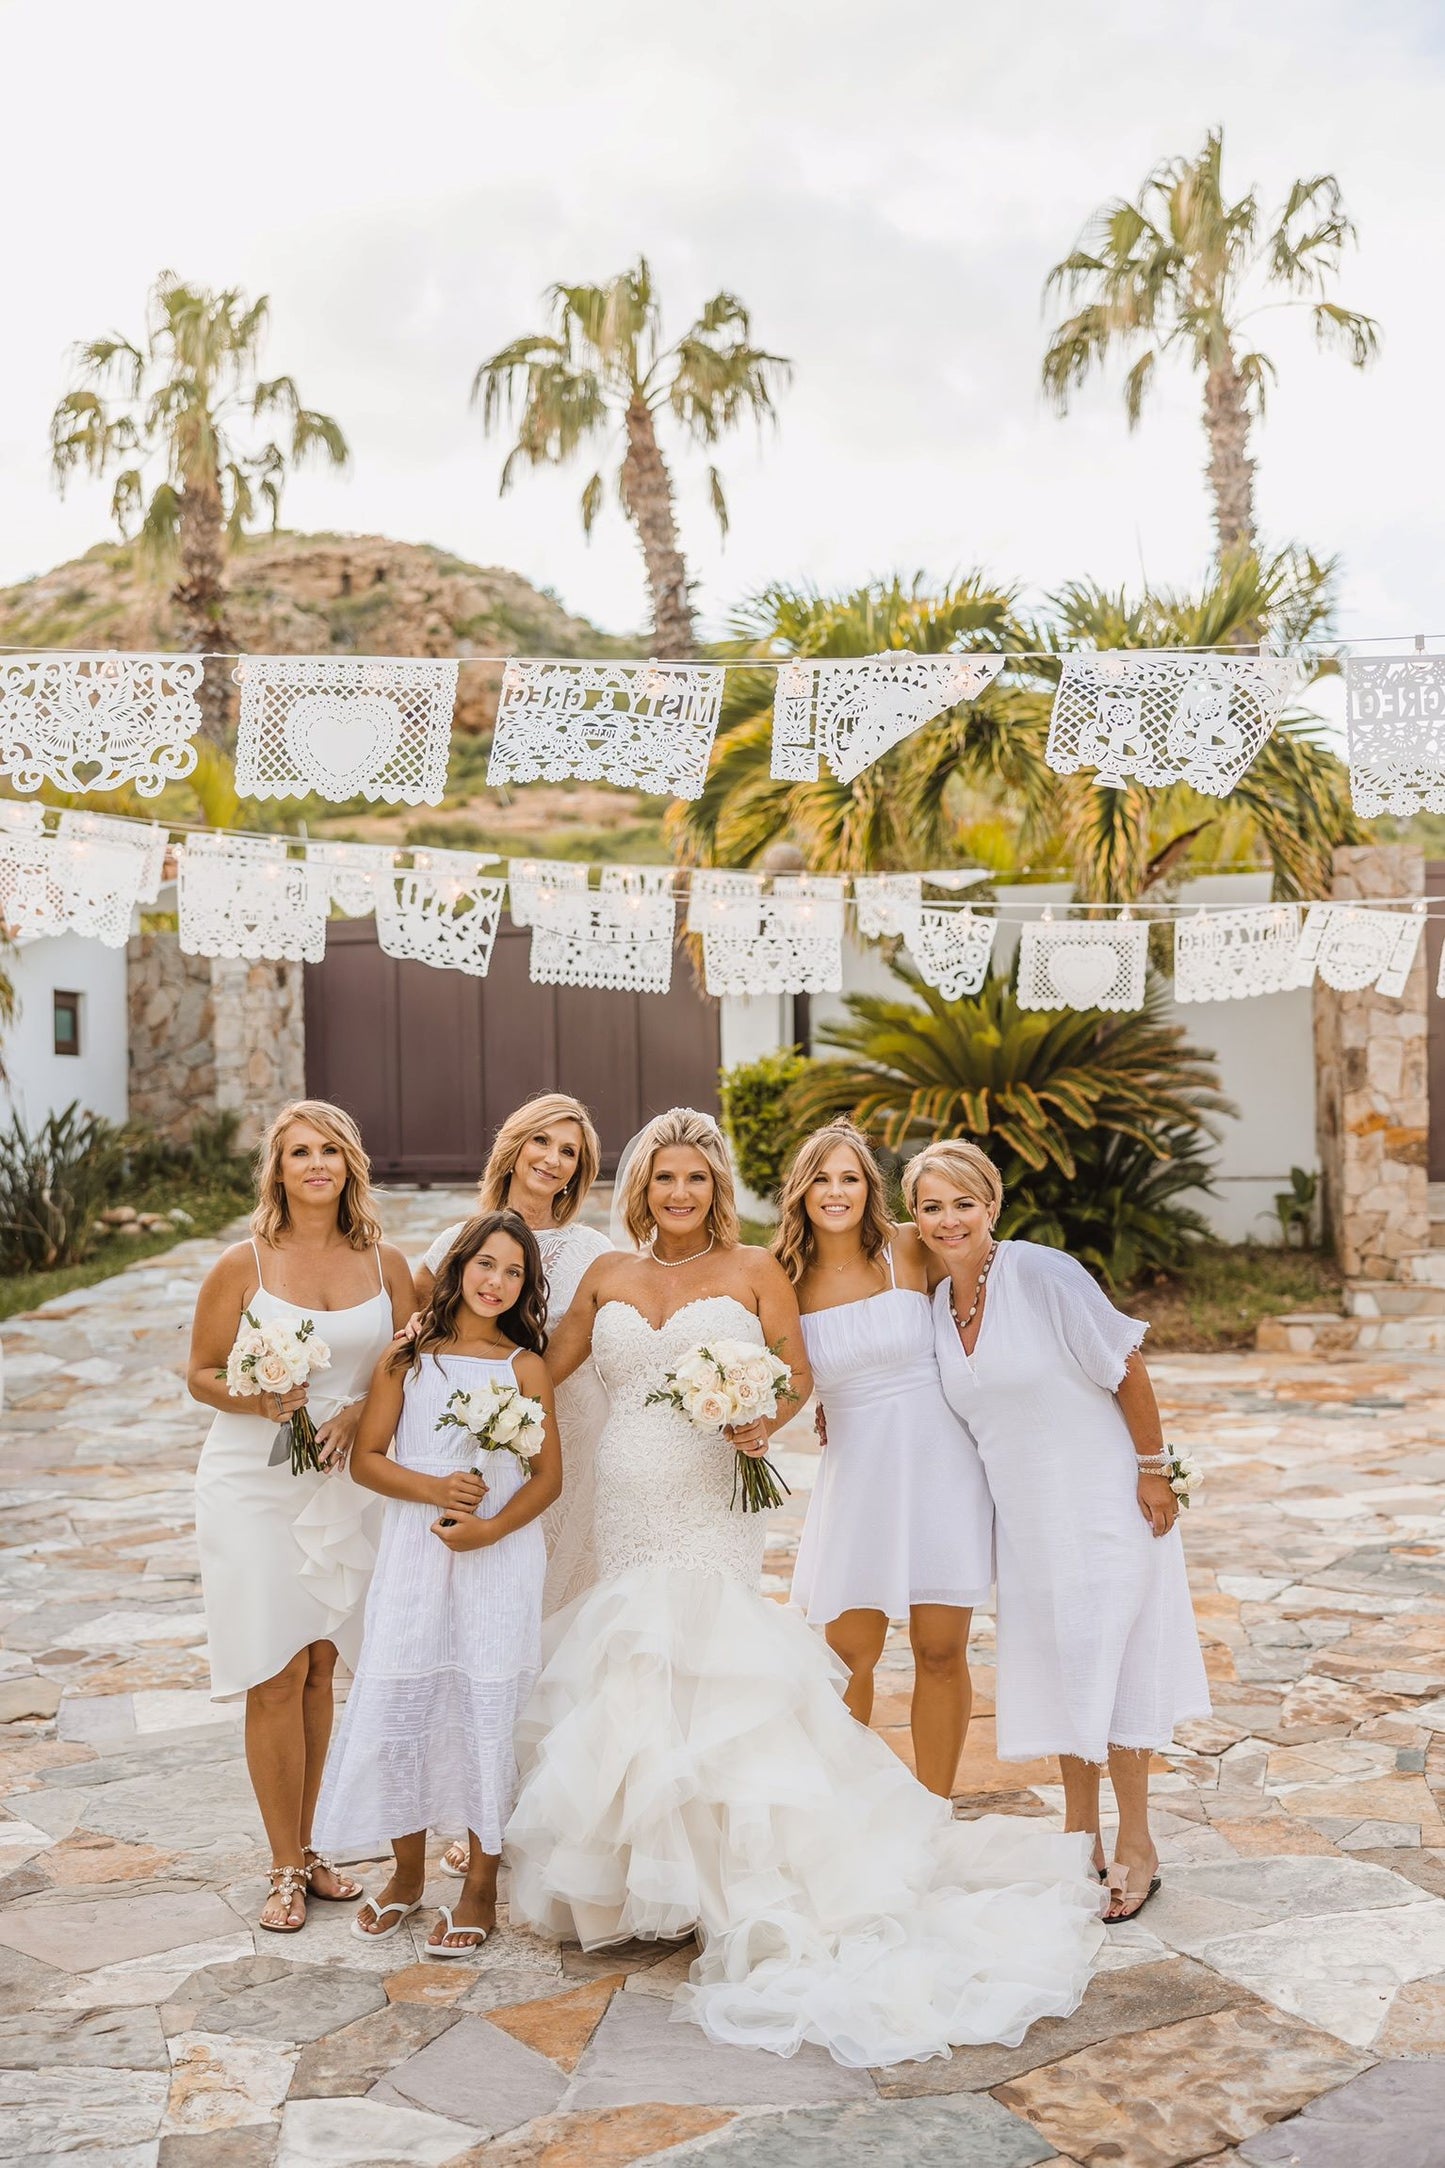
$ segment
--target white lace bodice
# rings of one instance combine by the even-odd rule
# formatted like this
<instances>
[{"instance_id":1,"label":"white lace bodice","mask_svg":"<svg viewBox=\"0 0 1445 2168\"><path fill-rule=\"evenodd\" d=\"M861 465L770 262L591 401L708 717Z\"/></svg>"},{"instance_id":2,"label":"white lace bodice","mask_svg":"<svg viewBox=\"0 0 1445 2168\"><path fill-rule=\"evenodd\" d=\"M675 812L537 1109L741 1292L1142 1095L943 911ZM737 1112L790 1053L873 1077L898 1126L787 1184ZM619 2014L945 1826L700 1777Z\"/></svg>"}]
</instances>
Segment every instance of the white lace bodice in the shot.
<instances>
[{"instance_id":1,"label":"white lace bodice","mask_svg":"<svg viewBox=\"0 0 1445 2168\"><path fill-rule=\"evenodd\" d=\"M657 1329L631 1304L614 1300L600 1306L593 1327L592 1353L609 1398L609 1415L598 1444L596 1524L599 1578L605 1579L642 1565L725 1572L756 1591L761 1573L766 1517L732 1509L736 1453L726 1439L701 1430L670 1406L646 1406L646 1398L683 1355L713 1334L764 1341L759 1318L734 1296L722 1295L691 1301Z\"/></svg>"}]
</instances>

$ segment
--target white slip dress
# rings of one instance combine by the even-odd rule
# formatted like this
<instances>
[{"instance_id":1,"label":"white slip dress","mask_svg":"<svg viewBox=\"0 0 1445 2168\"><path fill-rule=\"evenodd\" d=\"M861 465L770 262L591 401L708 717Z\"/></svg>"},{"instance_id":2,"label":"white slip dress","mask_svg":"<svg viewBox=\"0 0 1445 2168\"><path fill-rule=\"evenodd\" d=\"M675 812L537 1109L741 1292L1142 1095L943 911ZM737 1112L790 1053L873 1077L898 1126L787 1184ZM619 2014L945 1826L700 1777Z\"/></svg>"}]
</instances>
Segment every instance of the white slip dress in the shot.
<instances>
[{"instance_id":1,"label":"white slip dress","mask_svg":"<svg viewBox=\"0 0 1445 2168\"><path fill-rule=\"evenodd\" d=\"M1138 1510L1136 1452L1114 1393L1147 1328L1117 1311L1082 1265L1064 1253L1032 1243L1005 1240L997 1246L974 1355L964 1354L944 1281L934 1298L938 1358L945 1394L975 1437L994 1499L997 1559L997 1752L1006 1761L1065 1755L1103 1764L1110 1746L1165 1749L1179 1721L1209 1713L1210 1703L1178 1527L1157 1539Z\"/></svg>"},{"instance_id":2,"label":"white slip dress","mask_svg":"<svg viewBox=\"0 0 1445 2168\"><path fill-rule=\"evenodd\" d=\"M548 1561L543 1601L545 1615L551 1615L591 1586L596 1576L594 1529L596 1441L607 1415L607 1397L590 1358L555 1391L557 1421L564 1466L563 1494L540 1517ZM553 1333L570 1306L587 1267L612 1248L606 1236L595 1229L574 1223L538 1235L547 1287L546 1325ZM436 1238L420 1263L434 1275L467 1222L457 1222Z\"/></svg>"},{"instance_id":3,"label":"white slip dress","mask_svg":"<svg viewBox=\"0 0 1445 2168\"><path fill-rule=\"evenodd\" d=\"M891 1249L884 1251L892 1285L876 1295L802 1315L803 1336L828 1431L797 1552L790 1599L818 1627L853 1609L874 1609L901 1623L917 1603L971 1608L986 1598L993 1578L993 1507L977 1447L942 1395L929 1296L897 1285Z\"/></svg>"},{"instance_id":4,"label":"white slip dress","mask_svg":"<svg viewBox=\"0 0 1445 2168\"><path fill-rule=\"evenodd\" d=\"M454 1553L432 1532L437 1506L387 1498L379 1553L366 1609L365 1638L346 1708L327 1762L318 1809L315 1842L321 1850L378 1853L398 1837L431 1828L471 1829L487 1853L498 1855L517 1787L514 1726L539 1671L544 1545L536 1519L485 1549ZM529 1479L529 1472L512 1452L479 1450L465 1429L436 1426L458 1384L517 1383L511 1360L427 1354L406 1380L394 1451L398 1466L436 1477L478 1465L489 1488L478 1513L492 1518Z\"/></svg>"},{"instance_id":5,"label":"white slip dress","mask_svg":"<svg viewBox=\"0 0 1445 2168\"><path fill-rule=\"evenodd\" d=\"M380 1500L354 1483L347 1467L292 1475L289 1457L270 1465L280 1426L236 1402L238 1412L217 1411L203 1444L196 1474L195 1514L213 1699L231 1700L278 1674L304 1646L329 1639L353 1670L362 1638L362 1611L381 1522ZM255 1242L258 1288L248 1308L258 1322L313 1319L331 1354L330 1366L310 1380L307 1406L317 1426L349 1404L365 1397L373 1369L393 1336L392 1308L377 1256L378 1292L363 1302L337 1311L293 1304L265 1289Z\"/></svg>"},{"instance_id":6,"label":"white slip dress","mask_svg":"<svg viewBox=\"0 0 1445 2168\"><path fill-rule=\"evenodd\" d=\"M598 1446L598 1584L544 1629L544 1668L517 1730L522 1786L507 1834L512 1921L595 1948L637 1937L672 1939L696 1929L702 1948L674 2009L716 2041L791 2055L807 2040L856 2068L949 2054L951 2044L1019 2041L1035 2019L1077 2007L1103 1936L1087 1837L1043 1831L1035 1820L994 1816L960 1823L842 1703L843 1667L797 1613L758 1594L766 1516L733 1511L734 1449L647 1395L691 1348L721 1333L763 1344L758 1316L730 1295L689 1302L659 1329L625 1301L600 1306L592 1346L611 1406Z\"/></svg>"}]
</instances>

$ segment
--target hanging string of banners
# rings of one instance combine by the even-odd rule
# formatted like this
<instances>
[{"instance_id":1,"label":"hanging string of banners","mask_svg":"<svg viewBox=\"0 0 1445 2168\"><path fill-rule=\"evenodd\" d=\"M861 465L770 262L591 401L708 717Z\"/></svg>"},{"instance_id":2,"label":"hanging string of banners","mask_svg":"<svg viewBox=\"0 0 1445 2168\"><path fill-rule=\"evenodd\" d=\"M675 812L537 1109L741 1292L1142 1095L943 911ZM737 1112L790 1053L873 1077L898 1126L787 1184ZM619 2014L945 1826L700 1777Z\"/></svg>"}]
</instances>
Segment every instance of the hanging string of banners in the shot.
<instances>
[{"instance_id":1,"label":"hanging string of banners","mask_svg":"<svg viewBox=\"0 0 1445 2168\"><path fill-rule=\"evenodd\" d=\"M979 867L871 875L770 875L739 869L589 864L416 846L410 848L203 829L174 833L164 824L63 809L49 828L44 806L0 799L0 922L17 943L71 932L123 947L138 908L157 905L169 869L181 948L190 954L319 963L331 915L376 915L379 946L398 959L485 976L504 912L532 934L530 973L535 982L663 994L672 982L679 902L685 931L699 937L705 989L716 996L839 993L848 927L860 941L900 939L924 982L948 1001L979 991L988 975L1000 925L1020 924L1019 997L1022 1007L1134 1010L1143 1002L1150 922L1172 918L1176 1002L1243 999L1308 986L1316 975L1334 989L1402 993L1430 910L1425 897L1226 906L1076 906L1090 915L1055 917L1056 906L968 902L967 890L989 878Z\"/></svg>"},{"instance_id":2,"label":"hanging string of banners","mask_svg":"<svg viewBox=\"0 0 1445 2168\"><path fill-rule=\"evenodd\" d=\"M921 729L977 699L1007 670L1044 662L1058 671L1045 758L1062 775L1092 769L1100 787L1187 785L1211 797L1228 795L1263 748L1307 670L1301 657L1266 652L1085 649L1052 655L893 651L846 660L766 657L690 663L480 657L240 656L232 673L240 689L236 785L245 796L435 806L444 796L458 676L461 666L503 668L488 774L490 786L574 779L688 801L701 795L719 725L728 670L775 669L770 772L778 782L852 781ZM11 652L0 656L0 775L25 794L49 784L72 795L129 786L148 796L195 771L204 656ZM1351 791L1363 815L1445 809L1445 657L1419 653L1344 660Z\"/></svg>"}]
</instances>

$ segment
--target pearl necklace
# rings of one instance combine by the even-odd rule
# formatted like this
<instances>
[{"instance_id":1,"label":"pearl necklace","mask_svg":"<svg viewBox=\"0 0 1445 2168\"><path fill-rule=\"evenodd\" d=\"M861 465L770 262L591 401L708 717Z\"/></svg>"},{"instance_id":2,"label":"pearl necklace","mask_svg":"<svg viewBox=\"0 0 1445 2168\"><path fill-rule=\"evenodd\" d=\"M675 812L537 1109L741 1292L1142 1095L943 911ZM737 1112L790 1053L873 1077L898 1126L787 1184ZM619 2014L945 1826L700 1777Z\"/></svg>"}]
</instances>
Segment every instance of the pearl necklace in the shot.
<instances>
[{"instance_id":1,"label":"pearl necklace","mask_svg":"<svg viewBox=\"0 0 1445 2168\"><path fill-rule=\"evenodd\" d=\"M709 1254L715 1245L715 1236L710 1238L705 1248L687 1257L669 1260L658 1257L652 1243L649 1243L647 1253L650 1259L665 1269L671 1269L697 1261Z\"/></svg>"},{"instance_id":2,"label":"pearl necklace","mask_svg":"<svg viewBox=\"0 0 1445 2168\"><path fill-rule=\"evenodd\" d=\"M960 1338L977 1314L983 1299L987 1279L997 1252L997 1243L992 1241L982 1268L977 1278L973 1302L967 1315L960 1322L957 1312L954 1287L950 1279L949 1307Z\"/></svg>"}]
</instances>

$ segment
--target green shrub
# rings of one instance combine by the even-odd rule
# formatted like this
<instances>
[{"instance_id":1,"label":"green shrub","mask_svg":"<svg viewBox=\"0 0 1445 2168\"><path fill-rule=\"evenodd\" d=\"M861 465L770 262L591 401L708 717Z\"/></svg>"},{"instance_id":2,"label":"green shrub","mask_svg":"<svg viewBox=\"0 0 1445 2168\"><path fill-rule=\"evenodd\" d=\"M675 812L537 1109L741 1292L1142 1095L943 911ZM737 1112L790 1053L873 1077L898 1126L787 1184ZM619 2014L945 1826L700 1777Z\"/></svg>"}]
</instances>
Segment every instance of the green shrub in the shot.
<instances>
[{"instance_id":1,"label":"green shrub","mask_svg":"<svg viewBox=\"0 0 1445 2168\"><path fill-rule=\"evenodd\" d=\"M123 1161L121 1131L103 1118L81 1111L77 1101L58 1114L52 1114L32 1137L18 1113L0 1134L0 1267L12 1271L50 1269L79 1262L87 1254L99 1215L112 1196Z\"/></svg>"},{"instance_id":2,"label":"green shrub","mask_svg":"<svg viewBox=\"0 0 1445 2168\"><path fill-rule=\"evenodd\" d=\"M757 1196L775 1201L798 1129L788 1121L786 1109L790 1092L812 1066L797 1047L784 1049L721 1072L720 1091L723 1121L742 1182Z\"/></svg>"}]
</instances>

